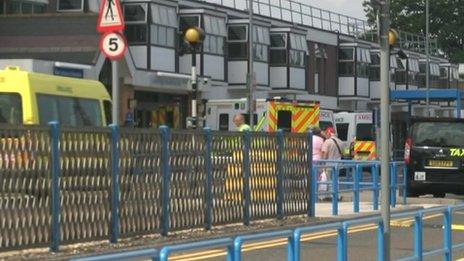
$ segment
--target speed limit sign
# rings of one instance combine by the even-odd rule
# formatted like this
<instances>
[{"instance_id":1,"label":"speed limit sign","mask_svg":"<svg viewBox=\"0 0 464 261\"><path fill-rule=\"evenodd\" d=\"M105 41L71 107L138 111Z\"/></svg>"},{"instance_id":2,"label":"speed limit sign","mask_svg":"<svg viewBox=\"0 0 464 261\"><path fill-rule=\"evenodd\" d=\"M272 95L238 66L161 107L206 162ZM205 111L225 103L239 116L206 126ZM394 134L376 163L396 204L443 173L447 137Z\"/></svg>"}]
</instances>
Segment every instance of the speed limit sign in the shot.
<instances>
[{"instance_id":1,"label":"speed limit sign","mask_svg":"<svg viewBox=\"0 0 464 261\"><path fill-rule=\"evenodd\" d=\"M101 37L99 47L100 45L100 50L103 52L106 57L112 60L117 60L124 56L125 53L127 49L127 43L125 38L121 33L115 32L110 32L112 33L107 33L105 34Z\"/></svg>"}]
</instances>

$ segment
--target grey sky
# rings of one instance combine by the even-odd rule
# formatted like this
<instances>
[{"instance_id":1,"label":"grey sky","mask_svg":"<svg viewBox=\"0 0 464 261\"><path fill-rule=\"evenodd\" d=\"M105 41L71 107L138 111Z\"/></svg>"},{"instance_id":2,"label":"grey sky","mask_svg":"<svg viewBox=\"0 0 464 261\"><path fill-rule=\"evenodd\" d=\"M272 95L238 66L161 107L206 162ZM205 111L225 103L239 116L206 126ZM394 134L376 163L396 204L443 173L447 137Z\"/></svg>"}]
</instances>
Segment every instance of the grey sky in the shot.
<instances>
[{"instance_id":1,"label":"grey sky","mask_svg":"<svg viewBox=\"0 0 464 261\"><path fill-rule=\"evenodd\" d=\"M365 19L365 14L363 10L362 4L363 0L298 0L302 3L308 4L312 6L342 14L354 17L361 19Z\"/></svg>"}]
</instances>

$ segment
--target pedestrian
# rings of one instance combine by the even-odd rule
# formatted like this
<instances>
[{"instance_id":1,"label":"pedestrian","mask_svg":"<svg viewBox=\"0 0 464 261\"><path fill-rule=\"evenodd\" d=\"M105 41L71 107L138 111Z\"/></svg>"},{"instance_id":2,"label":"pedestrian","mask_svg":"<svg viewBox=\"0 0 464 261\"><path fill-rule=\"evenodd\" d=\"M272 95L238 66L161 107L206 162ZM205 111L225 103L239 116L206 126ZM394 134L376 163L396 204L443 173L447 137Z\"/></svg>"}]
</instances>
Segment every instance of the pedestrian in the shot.
<instances>
[{"instance_id":1,"label":"pedestrian","mask_svg":"<svg viewBox=\"0 0 464 261\"><path fill-rule=\"evenodd\" d=\"M251 131L251 129L249 125L244 122L244 118L242 114L236 114L233 119L233 121L237 128L237 130L241 132L246 131Z\"/></svg>"},{"instance_id":2,"label":"pedestrian","mask_svg":"<svg viewBox=\"0 0 464 261\"><path fill-rule=\"evenodd\" d=\"M321 151L322 155L321 158L325 160L341 160L343 155L343 143L337 136L335 132L334 128L329 126L323 132L323 134L326 138L322 146ZM326 175L320 180L325 179L329 183L332 179L332 168L326 168L323 172L322 176ZM339 196L339 200L341 200L341 196Z\"/></svg>"},{"instance_id":3,"label":"pedestrian","mask_svg":"<svg viewBox=\"0 0 464 261\"><path fill-rule=\"evenodd\" d=\"M321 159L322 155L322 145L324 142L324 137L322 136L322 132L320 128L316 126L311 128L312 134L313 134L312 139L312 157L313 161L317 161Z\"/></svg>"}]
</instances>

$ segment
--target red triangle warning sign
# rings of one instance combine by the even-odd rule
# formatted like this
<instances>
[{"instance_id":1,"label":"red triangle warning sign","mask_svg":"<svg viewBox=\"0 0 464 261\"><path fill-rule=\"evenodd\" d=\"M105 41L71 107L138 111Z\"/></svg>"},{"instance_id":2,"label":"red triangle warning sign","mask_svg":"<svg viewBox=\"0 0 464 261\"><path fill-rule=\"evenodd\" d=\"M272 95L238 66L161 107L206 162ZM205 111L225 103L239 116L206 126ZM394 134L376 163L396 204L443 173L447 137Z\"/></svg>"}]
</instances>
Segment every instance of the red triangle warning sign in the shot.
<instances>
[{"instance_id":1,"label":"red triangle warning sign","mask_svg":"<svg viewBox=\"0 0 464 261\"><path fill-rule=\"evenodd\" d=\"M118 0L103 0L101 4L100 9L99 16L97 22L97 31L101 33L120 31L124 30L124 18L121 10L120 1Z\"/></svg>"}]
</instances>

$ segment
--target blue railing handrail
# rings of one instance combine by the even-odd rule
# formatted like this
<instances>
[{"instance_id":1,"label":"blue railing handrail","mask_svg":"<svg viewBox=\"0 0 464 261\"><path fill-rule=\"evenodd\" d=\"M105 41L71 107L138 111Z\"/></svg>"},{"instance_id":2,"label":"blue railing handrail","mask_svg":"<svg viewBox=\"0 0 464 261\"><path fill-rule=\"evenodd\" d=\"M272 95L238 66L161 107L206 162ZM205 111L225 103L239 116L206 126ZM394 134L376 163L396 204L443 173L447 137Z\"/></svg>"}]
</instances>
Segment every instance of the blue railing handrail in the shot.
<instances>
[{"instance_id":1,"label":"blue railing handrail","mask_svg":"<svg viewBox=\"0 0 464 261\"><path fill-rule=\"evenodd\" d=\"M166 246L161 249L159 255L159 261L167 261L169 256L171 252L186 251L196 250L198 249L213 248L226 247L227 253L227 259L231 261L233 245L234 241L230 238L220 238L222 239L217 239L197 242L180 244L170 246Z\"/></svg>"},{"instance_id":2,"label":"blue railing handrail","mask_svg":"<svg viewBox=\"0 0 464 261\"><path fill-rule=\"evenodd\" d=\"M149 248L151 249L144 249L122 252L114 253L99 255L92 256L79 258L70 259L69 261L106 261L123 260L139 258L150 258L155 261L158 256L158 250L153 248Z\"/></svg>"},{"instance_id":3,"label":"blue railing handrail","mask_svg":"<svg viewBox=\"0 0 464 261\"><path fill-rule=\"evenodd\" d=\"M211 240L168 246L163 247L159 254L159 260L167 260L168 255L174 251L190 251L207 248L226 247L227 253L226 259L238 261L241 260L241 251L243 242L248 241L267 240L282 237L288 239L287 244L287 249L288 253L287 260L294 261L300 260L300 244L302 235L325 231L337 230L337 260L347 260L348 238L348 228L352 226L368 224L376 224L378 240L377 245L377 252L378 260L383 260L383 221L380 215L349 220L342 222L339 221L320 225L299 227L292 230L289 229L245 235L241 235L237 236L233 239L229 237ZM452 244L451 229L451 221L453 212L464 209L464 204L459 205L436 207L428 209L424 209L397 213L393 213L390 218L395 219L409 217L414 218L414 256L403 257L397 260L421 260L425 257L442 255L446 261L452 260L452 251L458 249L464 249L464 243ZM443 213L444 219L444 243L442 248L432 250L425 252L422 246L422 232L423 226L422 219L424 215L432 213ZM95 261L120 260L123 258L152 257L156 258L158 253L156 249L146 249L133 251L72 259L74 261Z\"/></svg>"}]
</instances>

